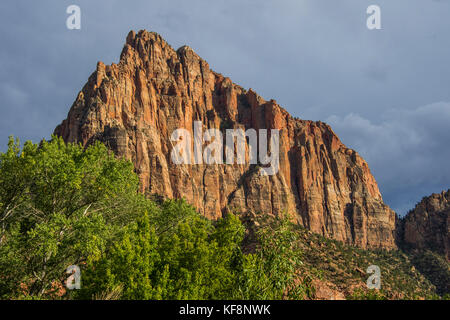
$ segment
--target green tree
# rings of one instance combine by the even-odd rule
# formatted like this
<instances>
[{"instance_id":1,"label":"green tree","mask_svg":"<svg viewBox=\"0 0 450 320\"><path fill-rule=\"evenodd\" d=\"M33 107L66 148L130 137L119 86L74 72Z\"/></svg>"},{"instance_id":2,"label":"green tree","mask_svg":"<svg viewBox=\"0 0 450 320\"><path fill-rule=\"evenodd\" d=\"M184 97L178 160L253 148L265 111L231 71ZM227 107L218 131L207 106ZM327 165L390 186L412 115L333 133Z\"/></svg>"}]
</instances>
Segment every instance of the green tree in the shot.
<instances>
[{"instance_id":1,"label":"green tree","mask_svg":"<svg viewBox=\"0 0 450 320\"><path fill-rule=\"evenodd\" d=\"M242 255L240 248L244 232L243 226L237 217L231 214L220 220L215 224L199 215L193 208L181 200L167 200L159 208L137 219L137 221L128 227L122 240L116 244L99 259L94 259L89 262L84 273L86 282L78 297L86 299L112 291L119 286L123 286L121 299L229 299L236 285L238 265Z\"/></svg>"},{"instance_id":2,"label":"green tree","mask_svg":"<svg viewBox=\"0 0 450 320\"><path fill-rule=\"evenodd\" d=\"M19 142L10 138L7 152L0 154L0 298L14 298L23 294L40 298L51 297L53 292L60 287L66 277L65 270L70 264L82 264L87 257L99 255L121 231L121 226L125 225L139 213L147 210L149 204L138 192L138 179L130 162L117 159L101 144L97 143L85 149L79 144L65 144L61 138L53 137L50 142L43 141L38 145L26 141L21 151Z\"/></svg>"},{"instance_id":3,"label":"green tree","mask_svg":"<svg viewBox=\"0 0 450 320\"><path fill-rule=\"evenodd\" d=\"M239 295L235 298L242 299L302 299L311 296L312 290L309 282L310 278L303 279L299 273L302 265L301 252L295 243L300 239L294 225L285 214L281 216L271 219L256 231L256 248L254 252L245 256L239 286Z\"/></svg>"},{"instance_id":4,"label":"green tree","mask_svg":"<svg viewBox=\"0 0 450 320\"><path fill-rule=\"evenodd\" d=\"M116 158L100 142L86 148L76 144L65 144L61 138L53 137L51 141L43 141L38 145L26 142L21 150L19 142L10 139L7 152L0 155L0 299L31 298L43 299L62 298L64 281L69 276L64 272L68 266L75 264L82 268L81 290L66 292L64 298L95 299L99 298L146 299L268 299L301 298L308 294L309 288L297 273L301 265L300 252L296 246L298 236L291 222L284 217L275 220L256 230L256 240L251 254L243 254L246 231L239 218L231 213L216 221L207 220L183 200L151 201L138 192L138 179L130 162Z\"/></svg>"}]
</instances>

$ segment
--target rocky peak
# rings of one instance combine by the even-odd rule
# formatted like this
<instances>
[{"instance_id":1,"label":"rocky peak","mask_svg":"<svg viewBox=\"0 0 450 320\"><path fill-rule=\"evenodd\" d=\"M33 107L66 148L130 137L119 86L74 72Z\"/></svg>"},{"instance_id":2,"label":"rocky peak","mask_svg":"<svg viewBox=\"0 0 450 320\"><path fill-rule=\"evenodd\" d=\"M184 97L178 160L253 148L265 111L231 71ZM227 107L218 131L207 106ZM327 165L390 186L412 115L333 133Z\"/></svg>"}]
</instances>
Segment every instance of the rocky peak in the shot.
<instances>
[{"instance_id":1,"label":"rocky peak","mask_svg":"<svg viewBox=\"0 0 450 320\"><path fill-rule=\"evenodd\" d=\"M133 160L143 192L174 198L184 198L208 218L216 219L228 210L258 214L277 215L285 211L300 224L317 233L361 247L394 247L395 213L383 203L377 184L366 162L354 151L344 145L328 125L318 122L295 119L274 100L266 101L251 89L246 90L235 84L228 78L211 70L207 62L202 59L188 46L183 46L176 51L154 32L131 31L128 35L118 64L105 65L100 62L72 106L66 119L54 131L68 142L79 142L85 145L95 140L101 140L118 155ZM179 165L173 163L170 155L173 145L171 134L176 128L184 128L193 134L195 121L201 121L203 131L215 127L224 133L226 129L279 129L279 170L277 174L269 176L259 175L258 166L249 164Z\"/></svg>"},{"instance_id":2,"label":"rocky peak","mask_svg":"<svg viewBox=\"0 0 450 320\"><path fill-rule=\"evenodd\" d=\"M402 231L401 237L405 244L416 249L428 249L444 255L450 260L450 189L427 197L425 197L421 200L412 211L407 214L403 220Z\"/></svg>"}]
</instances>

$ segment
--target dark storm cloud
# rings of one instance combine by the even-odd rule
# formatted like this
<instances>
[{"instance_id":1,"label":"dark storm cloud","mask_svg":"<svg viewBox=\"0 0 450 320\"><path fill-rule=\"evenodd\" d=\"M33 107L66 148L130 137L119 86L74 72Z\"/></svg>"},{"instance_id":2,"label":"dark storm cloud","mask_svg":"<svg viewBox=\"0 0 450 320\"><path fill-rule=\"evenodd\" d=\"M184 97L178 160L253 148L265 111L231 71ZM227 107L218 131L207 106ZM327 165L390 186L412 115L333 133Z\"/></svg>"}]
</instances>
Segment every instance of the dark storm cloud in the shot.
<instances>
[{"instance_id":1,"label":"dark storm cloud","mask_svg":"<svg viewBox=\"0 0 450 320\"><path fill-rule=\"evenodd\" d=\"M450 166L449 167L450 150L447 146L450 135L450 103L442 102L406 110L388 110L382 113L380 122L374 122L354 113L349 114L343 117L331 116L326 119L335 131L339 132L341 138L346 144L359 152L368 162L379 184L384 187L385 200L399 213L405 213L417 203L423 195L449 188Z\"/></svg>"},{"instance_id":2,"label":"dark storm cloud","mask_svg":"<svg viewBox=\"0 0 450 320\"><path fill-rule=\"evenodd\" d=\"M294 116L317 120L330 120L341 139L367 158L380 185L381 190L388 203L398 210L403 210L424 195L450 186L450 174L444 164L449 157L445 142L449 139L447 110L450 99L450 44L448 40L450 27L450 1L323 0L262 1L258 0L186 1L157 1L77 0L65 1L47 0L33 1L17 0L0 2L0 113L0 144L3 151L9 134L36 141L48 137L55 127L67 114L72 102L99 60L106 63L117 62L125 37L129 30L147 29L158 32L175 48L187 43L215 69L247 88L251 87L267 99L274 98ZM370 31L366 28L366 7L376 3L382 8L382 30ZM66 30L66 8L71 4L80 5L82 12L82 30ZM420 128L421 135L416 138L414 128ZM376 154L389 154L391 159Z\"/></svg>"}]
</instances>

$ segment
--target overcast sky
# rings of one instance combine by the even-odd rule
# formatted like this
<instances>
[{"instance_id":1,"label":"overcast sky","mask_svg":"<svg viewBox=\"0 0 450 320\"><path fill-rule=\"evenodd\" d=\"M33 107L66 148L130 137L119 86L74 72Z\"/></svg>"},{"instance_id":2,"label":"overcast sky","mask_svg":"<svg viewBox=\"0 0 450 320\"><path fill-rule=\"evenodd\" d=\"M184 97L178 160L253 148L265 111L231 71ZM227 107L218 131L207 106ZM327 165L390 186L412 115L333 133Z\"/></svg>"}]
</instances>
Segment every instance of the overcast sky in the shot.
<instances>
[{"instance_id":1,"label":"overcast sky","mask_svg":"<svg viewBox=\"0 0 450 320\"><path fill-rule=\"evenodd\" d=\"M216 70L246 88L252 88L266 99L273 98L293 115L301 118L328 122L346 145L357 150L368 162L379 185L386 203L400 214L404 213L424 196L450 188L450 0L320 0L264 1L260 0L144 1L43 0L35 1L0 1L0 150L4 151L9 134L35 142L49 137L53 130L66 116L72 103L100 59L106 63L117 62L127 34L131 29L156 31L175 48L188 44ZM382 30L368 30L366 26L366 8L372 4L380 5ZM71 3L81 7L81 30L67 30L66 25L66 9Z\"/></svg>"}]
</instances>

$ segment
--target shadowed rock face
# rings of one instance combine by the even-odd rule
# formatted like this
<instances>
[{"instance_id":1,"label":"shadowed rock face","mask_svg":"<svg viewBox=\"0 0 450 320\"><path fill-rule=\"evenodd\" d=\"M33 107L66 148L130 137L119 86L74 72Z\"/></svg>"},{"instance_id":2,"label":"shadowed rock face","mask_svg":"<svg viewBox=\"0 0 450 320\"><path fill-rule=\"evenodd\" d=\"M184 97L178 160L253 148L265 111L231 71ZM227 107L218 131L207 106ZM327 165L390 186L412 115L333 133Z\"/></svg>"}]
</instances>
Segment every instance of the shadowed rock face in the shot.
<instances>
[{"instance_id":1,"label":"shadowed rock face","mask_svg":"<svg viewBox=\"0 0 450 320\"><path fill-rule=\"evenodd\" d=\"M235 84L228 78L211 70L207 62L203 60L187 45L175 51L156 33L141 31L137 34L132 31L128 35L118 64L107 66L100 62L75 101L66 119L55 130L55 134L61 136L68 142L79 142L85 145L95 140L101 140L118 155L132 160L140 179L142 191L173 198L183 197L208 218L217 219L227 210L274 215L286 211L302 225L315 232L362 247L394 247L395 213L383 202L376 182L366 162L353 150L346 147L326 123L295 119L273 100L266 101L250 89L246 90ZM242 165L174 165L170 155L173 146L170 137L175 128L184 128L193 133L194 121L202 121L204 131L210 128L229 129L280 129L280 171L274 176L259 175L258 166L246 164Z\"/></svg>"},{"instance_id":2,"label":"shadowed rock face","mask_svg":"<svg viewBox=\"0 0 450 320\"><path fill-rule=\"evenodd\" d=\"M421 202L411 211L405 217L403 223L403 241L414 248L419 249L429 249L438 253L445 255L450 262L450 190L437 194L432 194L431 196L423 198Z\"/></svg>"}]
</instances>

